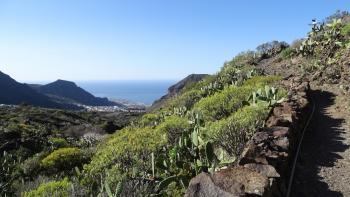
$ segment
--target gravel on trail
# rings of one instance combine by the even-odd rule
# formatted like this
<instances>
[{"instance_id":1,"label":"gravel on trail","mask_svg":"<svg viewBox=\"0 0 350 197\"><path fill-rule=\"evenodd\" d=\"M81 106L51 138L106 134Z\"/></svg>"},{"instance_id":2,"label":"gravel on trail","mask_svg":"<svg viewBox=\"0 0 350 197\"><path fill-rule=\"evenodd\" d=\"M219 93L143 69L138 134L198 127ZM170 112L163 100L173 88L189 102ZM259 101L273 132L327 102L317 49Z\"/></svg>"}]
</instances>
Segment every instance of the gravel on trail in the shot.
<instances>
[{"instance_id":1,"label":"gravel on trail","mask_svg":"<svg viewBox=\"0 0 350 197\"><path fill-rule=\"evenodd\" d=\"M304 196L311 197L315 196L320 197L336 197L341 196L350 197L350 123L349 102L348 96L336 91L340 88L329 86L331 87L313 87L311 95L316 107L315 113L305 134L295 173L291 196L300 197Z\"/></svg>"}]
</instances>

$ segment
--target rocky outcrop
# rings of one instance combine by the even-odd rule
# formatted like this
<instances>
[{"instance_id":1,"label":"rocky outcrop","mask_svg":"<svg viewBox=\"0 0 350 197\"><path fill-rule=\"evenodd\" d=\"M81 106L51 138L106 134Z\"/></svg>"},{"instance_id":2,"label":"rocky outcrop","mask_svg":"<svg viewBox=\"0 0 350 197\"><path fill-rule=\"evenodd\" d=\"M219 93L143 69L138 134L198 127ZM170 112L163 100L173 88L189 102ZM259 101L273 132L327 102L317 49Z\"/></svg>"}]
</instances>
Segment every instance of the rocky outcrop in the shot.
<instances>
[{"instance_id":1,"label":"rocky outcrop","mask_svg":"<svg viewBox=\"0 0 350 197\"><path fill-rule=\"evenodd\" d=\"M168 88L168 93L157 100L153 103L151 107L149 107L148 111L152 111L161 108L164 103L169 99L177 95L183 88L192 83L196 83L202 81L205 77L210 76L207 74L191 74L175 84Z\"/></svg>"},{"instance_id":2,"label":"rocky outcrop","mask_svg":"<svg viewBox=\"0 0 350 197\"><path fill-rule=\"evenodd\" d=\"M266 122L266 127L256 132L251 139L247 142L243 151L236 165L227 169L221 170L211 175L203 173L192 179L186 192L186 197L219 196L284 196L286 192L292 163L298 142L307 119L310 113L311 109L308 97L309 86L308 82L303 82L299 79L295 78L283 81L284 86L289 89L288 100L280 105L275 106Z\"/></svg>"}]
</instances>

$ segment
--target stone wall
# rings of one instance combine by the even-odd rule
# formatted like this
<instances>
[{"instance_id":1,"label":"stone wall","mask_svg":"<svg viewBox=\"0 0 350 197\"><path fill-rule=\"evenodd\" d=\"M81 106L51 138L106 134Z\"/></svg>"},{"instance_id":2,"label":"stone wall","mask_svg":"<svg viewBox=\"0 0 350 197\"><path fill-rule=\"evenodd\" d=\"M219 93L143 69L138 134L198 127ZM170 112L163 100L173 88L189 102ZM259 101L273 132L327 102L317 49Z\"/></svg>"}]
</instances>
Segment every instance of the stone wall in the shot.
<instances>
[{"instance_id":1,"label":"stone wall","mask_svg":"<svg viewBox=\"0 0 350 197\"><path fill-rule=\"evenodd\" d=\"M300 137L308 118L311 113L311 106L308 99L309 87L308 82L303 82L299 79L294 78L282 81L282 84L289 89L288 100L274 107L269 117L266 122L266 127L255 133L251 139L246 144L237 165L215 172L212 176L206 173L202 173L192 179L188 188L185 196L190 197L209 197L248 196L285 196L287 189L291 169L294 157Z\"/></svg>"}]
</instances>

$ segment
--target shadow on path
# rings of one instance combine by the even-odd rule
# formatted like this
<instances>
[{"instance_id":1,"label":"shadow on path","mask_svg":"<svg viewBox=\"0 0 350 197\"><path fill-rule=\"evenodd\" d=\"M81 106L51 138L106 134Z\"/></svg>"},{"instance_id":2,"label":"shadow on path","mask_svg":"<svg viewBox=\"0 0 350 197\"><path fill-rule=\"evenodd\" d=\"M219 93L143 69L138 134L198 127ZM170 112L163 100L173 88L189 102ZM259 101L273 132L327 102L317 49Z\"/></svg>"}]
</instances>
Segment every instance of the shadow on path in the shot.
<instances>
[{"instance_id":1,"label":"shadow on path","mask_svg":"<svg viewBox=\"0 0 350 197\"><path fill-rule=\"evenodd\" d=\"M334 106L335 95L330 92L321 91L317 90L313 90L311 94L316 106L315 113L305 134L295 174L293 185L292 194L291 196L298 197L306 196L311 197L315 196L319 197L323 196L332 197L338 197L343 196L341 193L330 190L328 185L319 175L319 171L321 167L333 167L337 159L343 159L338 153L343 152L350 147L343 143L344 138L341 137L341 133L346 132L342 128L343 119L333 119L330 114L327 113L327 108Z\"/></svg>"}]
</instances>

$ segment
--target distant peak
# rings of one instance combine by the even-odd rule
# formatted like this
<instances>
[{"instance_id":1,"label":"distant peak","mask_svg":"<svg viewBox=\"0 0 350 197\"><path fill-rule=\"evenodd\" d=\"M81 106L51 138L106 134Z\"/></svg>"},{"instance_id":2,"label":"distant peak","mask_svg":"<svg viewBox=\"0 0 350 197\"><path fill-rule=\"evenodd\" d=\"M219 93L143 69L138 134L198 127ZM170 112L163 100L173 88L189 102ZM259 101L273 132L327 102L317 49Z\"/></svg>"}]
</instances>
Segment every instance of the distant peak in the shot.
<instances>
[{"instance_id":1,"label":"distant peak","mask_svg":"<svg viewBox=\"0 0 350 197\"><path fill-rule=\"evenodd\" d=\"M73 82L70 81L59 79L57 80L51 84L65 85L74 86L78 86Z\"/></svg>"},{"instance_id":2,"label":"distant peak","mask_svg":"<svg viewBox=\"0 0 350 197\"><path fill-rule=\"evenodd\" d=\"M5 73L4 73L0 71L0 76L1 78L12 79L10 76Z\"/></svg>"},{"instance_id":3,"label":"distant peak","mask_svg":"<svg viewBox=\"0 0 350 197\"><path fill-rule=\"evenodd\" d=\"M73 83L73 82L65 80L59 79L57 79L56 82L60 82L69 83Z\"/></svg>"},{"instance_id":4,"label":"distant peak","mask_svg":"<svg viewBox=\"0 0 350 197\"><path fill-rule=\"evenodd\" d=\"M7 75L1 71L0 70L0 75Z\"/></svg>"}]
</instances>

